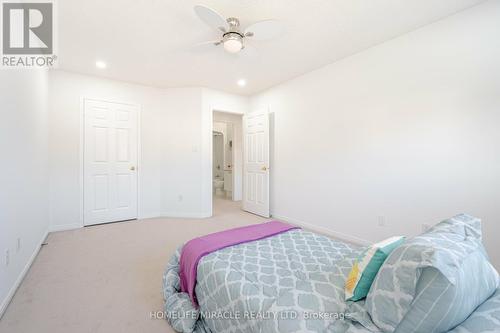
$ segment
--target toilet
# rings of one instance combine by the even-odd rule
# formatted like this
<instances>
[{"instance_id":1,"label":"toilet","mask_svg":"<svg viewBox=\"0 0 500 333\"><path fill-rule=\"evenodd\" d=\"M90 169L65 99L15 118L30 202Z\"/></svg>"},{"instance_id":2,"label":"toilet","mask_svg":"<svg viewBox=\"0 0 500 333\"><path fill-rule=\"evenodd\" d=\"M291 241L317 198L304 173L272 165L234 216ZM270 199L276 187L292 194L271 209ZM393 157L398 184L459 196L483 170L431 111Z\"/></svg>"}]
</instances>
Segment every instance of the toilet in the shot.
<instances>
[{"instance_id":1,"label":"toilet","mask_svg":"<svg viewBox=\"0 0 500 333\"><path fill-rule=\"evenodd\" d=\"M214 191L215 189L215 195L219 195L220 196L224 195L224 180L220 178L215 178L213 181Z\"/></svg>"}]
</instances>

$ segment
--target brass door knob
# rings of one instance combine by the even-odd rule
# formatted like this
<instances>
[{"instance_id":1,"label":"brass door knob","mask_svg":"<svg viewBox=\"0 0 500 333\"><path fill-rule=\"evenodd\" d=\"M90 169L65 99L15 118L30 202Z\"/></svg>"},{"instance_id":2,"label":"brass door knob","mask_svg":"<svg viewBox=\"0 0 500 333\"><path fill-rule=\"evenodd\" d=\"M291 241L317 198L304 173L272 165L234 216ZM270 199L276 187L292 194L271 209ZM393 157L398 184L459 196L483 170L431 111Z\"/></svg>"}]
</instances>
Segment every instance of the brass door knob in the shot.
<instances>
[{"instance_id":1,"label":"brass door knob","mask_svg":"<svg viewBox=\"0 0 500 333\"><path fill-rule=\"evenodd\" d=\"M267 171L269 169L265 166L264 166L260 169L263 171Z\"/></svg>"},{"instance_id":2,"label":"brass door knob","mask_svg":"<svg viewBox=\"0 0 500 333\"><path fill-rule=\"evenodd\" d=\"M130 169L131 171L135 171L136 167L135 169L135 166L131 166Z\"/></svg>"}]
</instances>

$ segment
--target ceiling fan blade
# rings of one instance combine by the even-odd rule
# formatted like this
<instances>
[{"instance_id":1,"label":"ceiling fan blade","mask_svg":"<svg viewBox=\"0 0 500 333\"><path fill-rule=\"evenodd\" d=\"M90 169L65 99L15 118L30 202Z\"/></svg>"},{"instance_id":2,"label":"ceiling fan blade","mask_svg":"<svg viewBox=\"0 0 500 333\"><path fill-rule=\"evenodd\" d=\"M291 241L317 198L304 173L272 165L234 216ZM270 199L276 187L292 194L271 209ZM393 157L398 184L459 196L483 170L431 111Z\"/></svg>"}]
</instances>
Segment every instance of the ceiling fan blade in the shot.
<instances>
[{"instance_id":1,"label":"ceiling fan blade","mask_svg":"<svg viewBox=\"0 0 500 333\"><path fill-rule=\"evenodd\" d=\"M226 32L228 28L228 24L226 21L226 19L214 10L206 6L202 5L195 5L194 10L197 15L204 23L213 28L219 31Z\"/></svg>"},{"instance_id":2,"label":"ceiling fan blade","mask_svg":"<svg viewBox=\"0 0 500 333\"><path fill-rule=\"evenodd\" d=\"M219 40L215 40L211 41L208 41L196 44L191 47L190 46L190 51L197 52L199 52L208 51L212 49L216 49L216 45L217 46L221 44L221 41Z\"/></svg>"},{"instance_id":3,"label":"ceiling fan blade","mask_svg":"<svg viewBox=\"0 0 500 333\"><path fill-rule=\"evenodd\" d=\"M282 35L284 31L283 26L279 21L270 19L271 20L265 20L257 22L251 25L245 29L245 36L252 39L257 40L266 40L276 38Z\"/></svg>"}]
</instances>

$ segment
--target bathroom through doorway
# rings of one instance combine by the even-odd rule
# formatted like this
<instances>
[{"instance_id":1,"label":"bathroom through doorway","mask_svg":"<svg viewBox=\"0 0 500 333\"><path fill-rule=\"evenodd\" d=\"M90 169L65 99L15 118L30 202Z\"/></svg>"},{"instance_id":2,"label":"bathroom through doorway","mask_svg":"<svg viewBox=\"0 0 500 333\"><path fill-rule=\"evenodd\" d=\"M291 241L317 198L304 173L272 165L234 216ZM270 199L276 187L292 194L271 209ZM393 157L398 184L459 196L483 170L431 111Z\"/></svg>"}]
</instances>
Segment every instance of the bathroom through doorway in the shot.
<instances>
[{"instance_id":1,"label":"bathroom through doorway","mask_svg":"<svg viewBox=\"0 0 500 333\"><path fill-rule=\"evenodd\" d=\"M241 206L242 194L243 155L242 132L242 115L218 111L213 111L213 118L212 143L212 180L213 202L223 200L233 201Z\"/></svg>"}]
</instances>

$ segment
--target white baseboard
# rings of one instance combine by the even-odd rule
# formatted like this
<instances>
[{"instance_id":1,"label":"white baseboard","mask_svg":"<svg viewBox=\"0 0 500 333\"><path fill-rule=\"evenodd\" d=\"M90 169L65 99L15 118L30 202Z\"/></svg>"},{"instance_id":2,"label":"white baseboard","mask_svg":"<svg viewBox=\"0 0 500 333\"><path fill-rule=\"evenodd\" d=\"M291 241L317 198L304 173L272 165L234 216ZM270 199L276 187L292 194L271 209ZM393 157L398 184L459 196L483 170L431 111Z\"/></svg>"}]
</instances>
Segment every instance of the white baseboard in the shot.
<instances>
[{"instance_id":1,"label":"white baseboard","mask_svg":"<svg viewBox=\"0 0 500 333\"><path fill-rule=\"evenodd\" d=\"M362 246L368 246L374 243L373 242L351 235L339 232L326 228L318 226L291 218L285 216L277 215L273 214L273 218L279 219L304 228L309 230L315 232L328 236L357 245Z\"/></svg>"},{"instance_id":2,"label":"white baseboard","mask_svg":"<svg viewBox=\"0 0 500 333\"><path fill-rule=\"evenodd\" d=\"M212 216L208 213L196 213L178 212L163 212L160 217L169 218L192 218L197 219L208 218Z\"/></svg>"},{"instance_id":3,"label":"white baseboard","mask_svg":"<svg viewBox=\"0 0 500 333\"><path fill-rule=\"evenodd\" d=\"M82 225L78 223L76 223L74 224L59 225L51 226L49 228L49 232L53 232L71 230L81 228L82 228Z\"/></svg>"},{"instance_id":4,"label":"white baseboard","mask_svg":"<svg viewBox=\"0 0 500 333\"><path fill-rule=\"evenodd\" d=\"M1 319L6 309L16 292L27 273L33 262L38 254L40 250L42 245L47 237L49 232L48 233L48 229L44 234L25 266L19 275L13 286L11 288L5 298L2 302L0 306L0 319Z\"/></svg>"},{"instance_id":5,"label":"white baseboard","mask_svg":"<svg viewBox=\"0 0 500 333\"><path fill-rule=\"evenodd\" d=\"M207 213L204 214L200 213L190 213L168 212L161 213L157 213L149 214L142 215L137 218L138 220L158 218L194 218L198 219L211 217L211 215ZM75 223L73 224L57 225L49 227L49 232L65 231L69 230L78 229L84 226L79 223Z\"/></svg>"},{"instance_id":6,"label":"white baseboard","mask_svg":"<svg viewBox=\"0 0 500 333\"><path fill-rule=\"evenodd\" d=\"M138 219L138 220L149 219L158 218L162 217L162 214L158 213L154 213L150 214L144 214L139 216Z\"/></svg>"}]
</instances>

